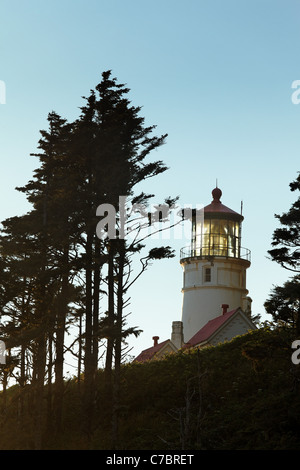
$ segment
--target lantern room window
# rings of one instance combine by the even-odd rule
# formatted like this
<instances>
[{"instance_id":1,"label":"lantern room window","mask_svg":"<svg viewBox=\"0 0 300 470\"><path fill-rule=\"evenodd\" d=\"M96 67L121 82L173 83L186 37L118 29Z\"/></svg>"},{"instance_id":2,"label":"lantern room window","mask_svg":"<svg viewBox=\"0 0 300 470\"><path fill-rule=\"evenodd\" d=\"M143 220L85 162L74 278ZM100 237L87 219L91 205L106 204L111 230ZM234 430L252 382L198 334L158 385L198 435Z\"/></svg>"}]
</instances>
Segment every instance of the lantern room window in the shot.
<instances>
[{"instance_id":1,"label":"lantern room window","mask_svg":"<svg viewBox=\"0 0 300 470\"><path fill-rule=\"evenodd\" d=\"M210 218L201 223L197 223L194 219L192 229L192 241L194 256L210 256L233 257L238 258L240 250L240 223L237 221L226 219L216 219Z\"/></svg>"}]
</instances>

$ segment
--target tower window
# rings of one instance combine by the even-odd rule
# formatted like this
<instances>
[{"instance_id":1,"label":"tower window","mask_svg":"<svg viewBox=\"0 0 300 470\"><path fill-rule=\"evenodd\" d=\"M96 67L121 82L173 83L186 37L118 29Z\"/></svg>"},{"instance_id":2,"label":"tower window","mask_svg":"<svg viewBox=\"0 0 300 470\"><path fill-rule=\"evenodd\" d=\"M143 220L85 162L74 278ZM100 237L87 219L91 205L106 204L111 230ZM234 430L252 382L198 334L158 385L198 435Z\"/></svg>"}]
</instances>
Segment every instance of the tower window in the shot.
<instances>
[{"instance_id":1,"label":"tower window","mask_svg":"<svg viewBox=\"0 0 300 470\"><path fill-rule=\"evenodd\" d=\"M205 268L204 274L204 278L205 282L211 282L211 268Z\"/></svg>"}]
</instances>

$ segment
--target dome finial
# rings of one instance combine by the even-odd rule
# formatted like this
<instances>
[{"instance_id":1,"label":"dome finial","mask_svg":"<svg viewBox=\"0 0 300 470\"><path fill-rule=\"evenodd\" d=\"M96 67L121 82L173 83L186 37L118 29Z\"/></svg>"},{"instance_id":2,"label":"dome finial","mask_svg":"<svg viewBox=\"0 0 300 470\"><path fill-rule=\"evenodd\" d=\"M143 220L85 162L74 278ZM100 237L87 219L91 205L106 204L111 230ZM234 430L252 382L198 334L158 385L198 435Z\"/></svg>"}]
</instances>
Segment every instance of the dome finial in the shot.
<instances>
[{"instance_id":1,"label":"dome finial","mask_svg":"<svg viewBox=\"0 0 300 470\"><path fill-rule=\"evenodd\" d=\"M220 199L222 195L222 193L221 189L217 188L219 187L217 185L215 189L213 189L212 194L213 198L213 202L220 202Z\"/></svg>"}]
</instances>

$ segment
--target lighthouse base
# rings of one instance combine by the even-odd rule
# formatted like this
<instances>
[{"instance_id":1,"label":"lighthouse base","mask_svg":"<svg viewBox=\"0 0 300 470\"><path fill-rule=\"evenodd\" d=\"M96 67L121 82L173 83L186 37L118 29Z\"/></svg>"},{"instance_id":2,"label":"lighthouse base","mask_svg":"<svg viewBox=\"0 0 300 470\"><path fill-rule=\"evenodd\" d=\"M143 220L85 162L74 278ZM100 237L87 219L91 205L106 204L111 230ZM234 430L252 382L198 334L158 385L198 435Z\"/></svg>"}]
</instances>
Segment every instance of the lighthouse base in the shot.
<instances>
[{"instance_id":1,"label":"lighthouse base","mask_svg":"<svg viewBox=\"0 0 300 470\"><path fill-rule=\"evenodd\" d=\"M182 290L183 294L182 317L184 341L187 342L208 322L221 314L221 306L226 303L230 309L240 308L249 314L251 304L246 287L246 270L250 264L249 262L241 259L229 258L215 260L208 262L208 260L190 258L180 261L183 268L184 285Z\"/></svg>"}]
</instances>

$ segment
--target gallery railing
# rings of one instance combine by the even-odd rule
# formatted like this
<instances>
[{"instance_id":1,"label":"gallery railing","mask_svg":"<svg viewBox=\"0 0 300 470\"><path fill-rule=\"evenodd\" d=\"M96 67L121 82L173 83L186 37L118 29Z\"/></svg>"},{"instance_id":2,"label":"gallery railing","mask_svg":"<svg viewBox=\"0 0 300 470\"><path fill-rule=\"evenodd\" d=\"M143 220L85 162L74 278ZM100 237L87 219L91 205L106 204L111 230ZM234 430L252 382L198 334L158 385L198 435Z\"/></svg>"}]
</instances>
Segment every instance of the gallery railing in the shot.
<instances>
[{"instance_id":1,"label":"gallery railing","mask_svg":"<svg viewBox=\"0 0 300 470\"><path fill-rule=\"evenodd\" d=\"M195 246L191 246L185 247L180 250L180 259L191 258L196 257L206 259L212 257L232 258L241 259L251 262L251 251L248 249L243 247L235 248L229 246L221 245L217 245L207 246L205 245L200 247Z\"/></svg>"}]
</instances>

